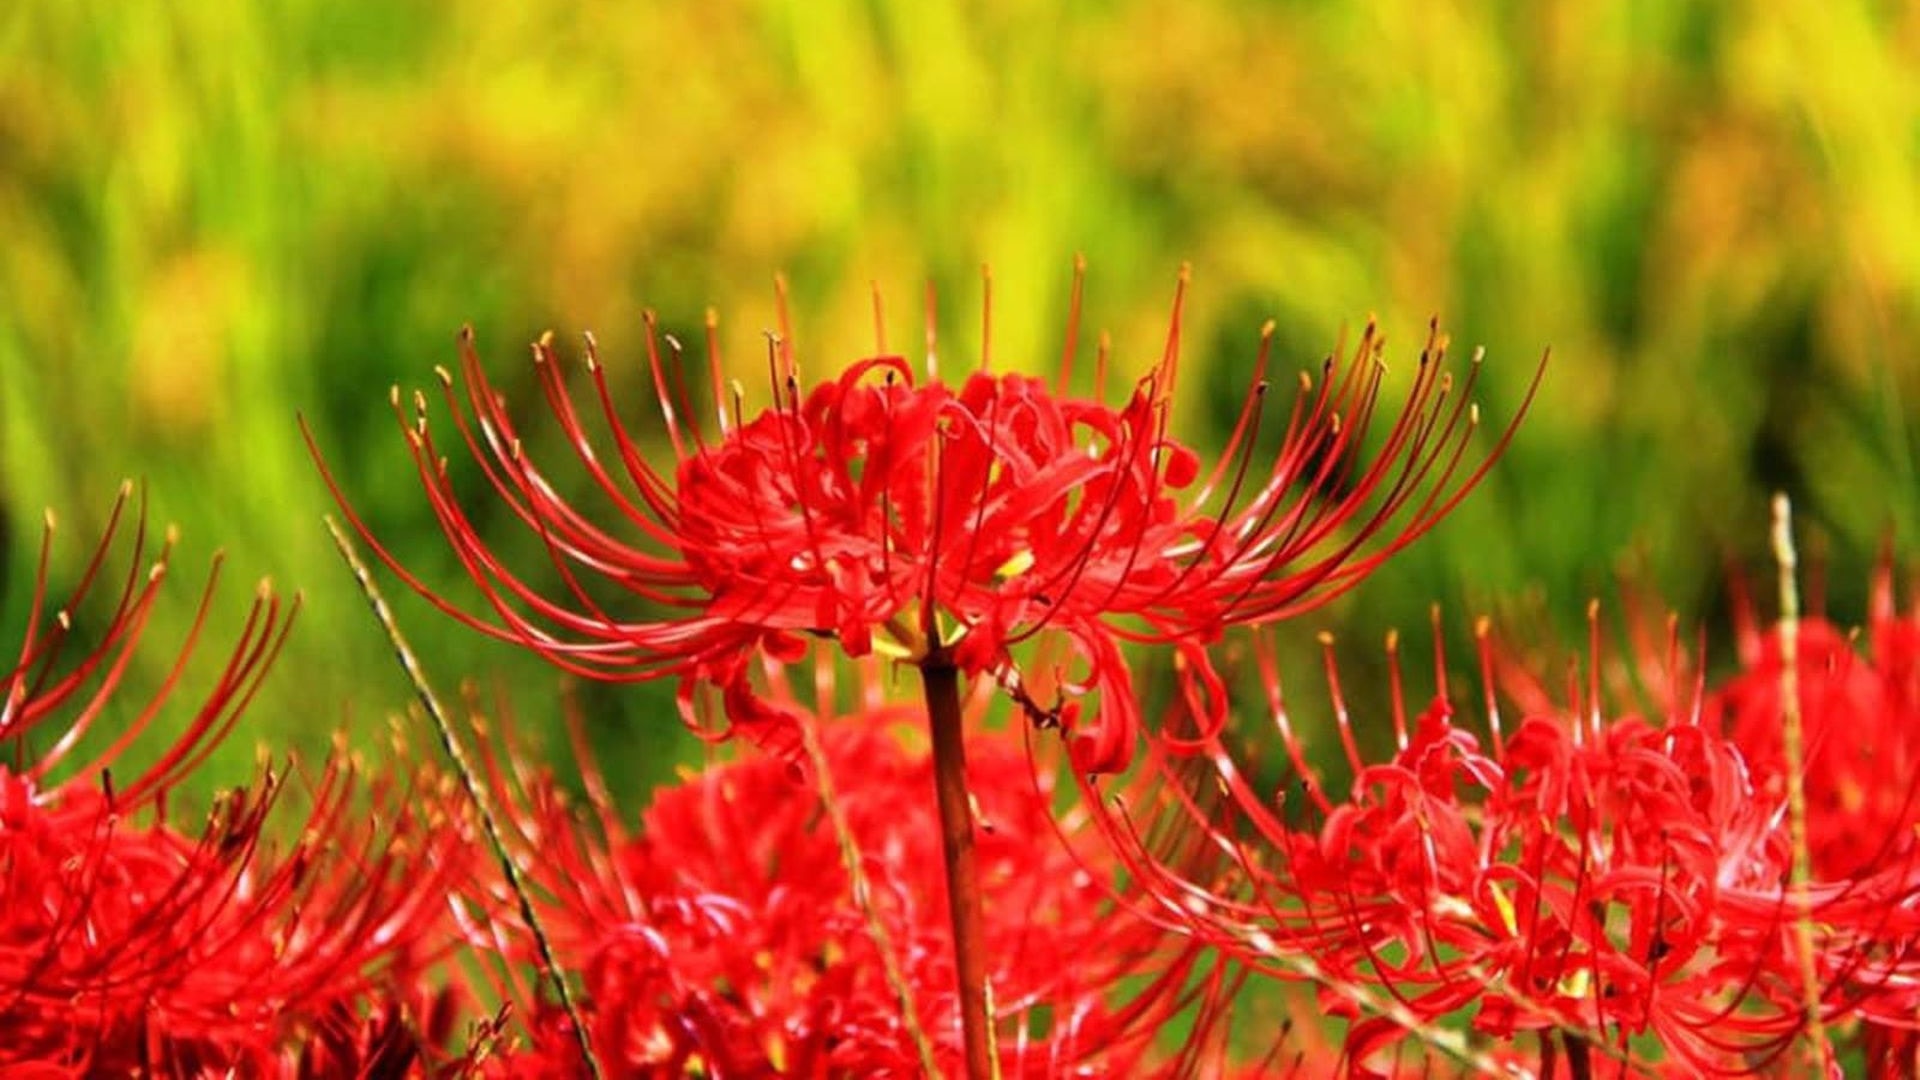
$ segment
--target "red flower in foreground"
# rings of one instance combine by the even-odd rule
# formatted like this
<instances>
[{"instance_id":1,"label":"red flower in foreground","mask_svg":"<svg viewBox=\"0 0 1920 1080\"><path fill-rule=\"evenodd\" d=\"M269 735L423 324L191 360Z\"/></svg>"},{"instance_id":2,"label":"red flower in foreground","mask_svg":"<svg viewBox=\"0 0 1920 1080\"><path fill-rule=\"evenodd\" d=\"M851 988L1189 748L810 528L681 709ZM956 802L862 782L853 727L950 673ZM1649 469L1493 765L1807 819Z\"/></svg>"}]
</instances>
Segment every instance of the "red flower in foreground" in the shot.
<instances>
[{"instance_id":1,"label":"red flower in foreground","mask_svg":"<svg viewBox=\"0 0 1920 1080\"><path fill-rule=\"evenodd\" d=\"M1318 784L1263 649L1272 716L1301 789L1263 793L1216 740L1206 744L1222 795L1203 801L1169 786L1125 804L1143 815L1161 807L1160 835L1201 832L1223 853L1210 873L1168 869L1152 846L1134 840L1138 822L1107 821L1129 870L1200 937L1269 974L1316 982L1331 1008L1357 1014L1347 1044L1355 1069L1364 1075L1389 1045L1416 1032L1457 1056L1474 1053L1451 1019L1464 1011L1475 1039L1507 1048L1538 1035L1543 1055L1565 1055L1574 1076L1677 1069L1684 1075L1733 1075L1806 1066L1790 1049L1808 1033L1803 963L1812 962L1821 1017L1828 1026L1861 1019L1912 1027L1913 989L1920 974L1920 869L1910 844L1884 846L1878 859L1809 882L1804 895L1791 879L1794 847L1784 796L1764 783L1743 745L1702 721L1702 690L1678 665L1678 642L1641 659L1638 685L1683 688L1655 718L1629 712L1606 718L1596 631L1590 684L1560 699L1482 640L1488 726L1481 735L1456 725L1445 691L1409 725L1394 673L1393 727L1399 748L1388 761L1368 763L1355 748L1337 680L1332 681L1337 722L1354 781L1343 799ZM1498 668L1500 685L1523 710L1519 724L1505 729L1491 685ZM1827 1047L1802 1048L1831 1061Z\"/></svg>"},{"instance_id":2,"label":"red flower in foreground","mask_svg":"<svg viewBox=\"0 0 1920 1080\"><path fill-rule=\"evenodd\" d=\"M924 1050L948 1076L960 1069L959 1009L935 813L925 797L932 764L900 739L916 713L883 709L820 728L834 801L774 759L759 756L712 766L660 791L631 836L618 821L596 774L587 770L588 817L577 814L543 777L506 778L517 763L495 769L562 965L579 976L594 1050L608 1076L920 1076ZM1008 1076L1130 1076L1187 1068L1219 1051L1206 1038L1236 981L1202 960L1200 949L1116 908L1110 866L1080 864L1059 840L1051 799L1016 739L977 734L968 774L982 822L977 854L988 902L984 923L1001 1067ZM560 1010L535 1006L534 1046L502 1066L510 1074L577 1072L578 1051ZM473 939L522 965L534 955L515 919L475 923ZM845 869L834 813L842 815L861 862L869 908L863 907ZM1168 1019L1191 1009L1195 1028L1184 1051L1161 1043ZM914 1015L906 1016L887 969L891 963L909 991ZM510 902L484 897L477 910L510 911Z\"/></svg>"},{"instance_id":3,"label":"red flower in foreground","mask_svg":"<svg viewBox=\"0 0 1920 1080\"><path fill-rule=\"evenodd\" d=\"M178 829L168 808L172 791L235 725L284 640L293 610L263 585L222 671L171 741L145 769L114 774L109 768L165 711L211 611L211 580L177 662L153 701L128 705L118 689L166 574L171 539L148 561L144 515L136 526L127 573L94 644L69 660L83 601L105 581L113 536L123 525L124 491L106 535L63 609L48 611L44 546L29 623L15 665L1 676L0 764L0 1066L48 1075L335 1075L344 1062L404 1064L425 1051L399 1003L417 996L414 979L436 945L450 875L462 873L457 841L420 818L437 804L410 787L379 784L358 792L352 768L332 762L316 777L291 767L219 796L198 833ZM296 790L309 805L281 843L275 810ZM132 716L121 731L98 730L117 709ZM373 816L361 818L355 800L368 800Z\"/></svg>"},{"instance_id":4,"label":"red flower in foreground","mask_svg":"<svg viewBox=\"0 0 1920 1080\"><path fill-rule=\"evenodd\" d=\"M1210 469L1166 432L1181 330L1178 296L1164 355L1119 408L1067 394L1077 330L1072 322L1059 384L979 370L958 386L919 382L900 356L876 355L803 392L784 342L769 357L776 403L750 418L722 395L717 358L712 371L719 430L703 431L649 334L649 361L674 456L671 471L656 469L622 421L590 338L586 357L599 423L580 415L548 339L534 345L534 364L548 403L587 476L593 510L531 459L503 398L485 378L469 335L462 338L459 377L441 371L454 429L511 513L546 546L560 586L546 589L490 549L454 491L421 395L411 418L394 403L440 523L491 609L476 616L439 597L381 553L412 586L470 625L533 648L573 673L606 680L677 676L690 723L699 689L717 686L727 719L755 739L793 750L794 723L751 685L756 656L795 657L799 634L832 637L855 657L879 649L925 667L947 667L997 680L1040 720L1065 727L1082 770L1117 771L1131 759L1140 717L1120 643L1139 640L1183 649L1195 679L1211 676L1201 645L1226 627L1283 619L1339 595L1445 515L1488 466L1464 461L1478 421L1468 385L1454 388L1436 331L1384 436L1371 438L1382 380L1381 340L1370 325L1346 363L1329 358L1317 381L1305 375L1275 452L1262 451L1269 327L1245 407L1225 453ZM1043 631L1062 636L1078 661L1073 670L1023 678L1014 650ZM1065 698L1045 704L1032 696L1040 683ZM1097 711L1074 699L1097 690Z\"/></svg>"}]
</instances>

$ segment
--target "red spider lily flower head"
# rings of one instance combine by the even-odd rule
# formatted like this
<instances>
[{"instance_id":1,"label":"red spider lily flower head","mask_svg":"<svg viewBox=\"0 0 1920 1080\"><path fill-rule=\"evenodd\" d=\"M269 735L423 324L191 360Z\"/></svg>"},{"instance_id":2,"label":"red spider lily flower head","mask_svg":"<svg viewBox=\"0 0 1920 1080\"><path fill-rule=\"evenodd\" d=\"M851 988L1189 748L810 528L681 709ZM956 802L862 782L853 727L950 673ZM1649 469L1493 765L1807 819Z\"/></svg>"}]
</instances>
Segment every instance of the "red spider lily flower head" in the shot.
<instances>
[{"instance_id":1,"label":"red spider lily flower head","mask_svg":"<svg viewBox=\"0 0 1920 1080\"><path fill-rule=\"evenodd\" d=\"M1346 1047L1355 1063L1377 1060L1385 1046L1413 1037L1467 1061L1477 1053L1449 1018L1465 1010L1477 1039L1508 1047L1523 1037L1587 1069L1739 1076L1801 1060L1788 1053L1808 1032L1804 964L1812 964L1823 1021L1883 1019L1911 1009L1920 930L1920 869L1911 856L1884 859L1849 875L1792 884L1794 845L1783 800L1760 785L1742 747L1702 721L1704 688L1684 665L1675 635L1661 656L1642 653L1639 686L1688 687L1653 714L1607 711L1596 608L1588 680L1558 695L1480 633L1487 727L1478 733L1456 723L1443 673L1434 703L1415 717L1404 707L1396 654L1391 694L1395 753L1372 763L1358 751L1328 646L1334 717L1354 780L1343 799L1320 784L1279 688L1269 645L1256 648L1286 766L1303 783L1292 791L1259 791L1248 762L1211 740L1213 798L1178 792L1124 800L1132 817L1105 820L1120 856L1173 920L1270 975L1317 983L1330 1009L1355 1016ZM1167 871L1138 824L1157 810L1187 832L1205 833L1221 853L1209 875ZM1518 725L1502 722L1500 700L1521 706ZM1292 794L1306 796L1292 816L1284 812Z\"/></svg>"},{"instance_id":2,"label":"red spider lily flower head","mask_svg":"<svg viewBox=\"0 0 1920 1080\"><path fill-rule=\"evenodd\" d=\"M489 768L517 845L528 854L534 888L560 964L579 979L591 1045L607 1076L768 1075L811 1077L920 1075L926 1063L955 1076L961 1064L960 1009L935 815L923 794L931 782L929 757L903 740L916 716L910 709L870 708L827 726L785 700L820 739L805 779L764 755L708 766L657 792L634 833L621 824L601 779L583 755L588 802L584 816L512 755ZM985 927L1002 1073L1009 1076L1150 1075L1155 1070L1193 1069L1214 1051L1206 1042L1236 978L1209 965L1195 946L1125 912L1112 899L1111 865L1084 865L1057 836L1076 819L1053 817L1051 782L1037 775L1017 737L982 732L967 764L980 819L979 866L989 896ZM578 1072L579 1052L561 1009L533 1006L533 1045L501 1066L508 1071ZM474 906L472 940L519 963L532 956L526 936L500 897L481 895ZM1194 1012L1195 1033L1181 1049L1157 1045L1169 1016ZM857 852L858 883L846 871L848 851Z\"/></svg>"},{"instance_id":3,"label":"red spider lily flower head","mask_svg":"<svg viewBox=\"0 0 1920 1080\"><path fill-rule=\"evenodd\" d=\"M176 827L171 795L233 728L284 641L294 610L263 584L221 672L172 740L143 768L112 772L135 739L165 714L207 624L218 574L210 580L178 658L153 700L128 706L120 682L140 642L169 565L171 536L150 561L144 513L137 515L129 567L93 644L78 648L81 604L106 581L114 536L126 525L124 488L104 538L63 609L47 610L51 517L19 658L4 676L0 732L0 1065L49 1075L283 1073L386 988L409 987L435 945L428 934L445 921L447 879L460 871L451 839L436 841L413 785L376 784L357 792L354 767L336 758L316 777L293 765L218 796L198 833ZM275 812L297 790L309 805L281 842ZM107 717L131 714L119 732L102 732ZM363 800L373 816L357 817Z\"/></svg>"},{"instance_id":4,"label":"red spider lily flower head","mask_svg":"<svg viewBox=\"0 0 1920 1080\"><path fill-rule=\"evenodd\" d=\"M1818 871L1826 875L1851 875L1912 849L1920 816L1920 606L1897 607L1890 548L1875 571L1865 634L1849 633L1822 616L1798 620L1795 645L1798 696L1806 747L1802 780L1805 793L1809 851ZM1706 722L1722 726L1754 763L1763 787L1784 798L1788 765L1782 741L1783 652L1780 626L1758 626L1743 590L1736 590L1736 635L1743 671L1706 698Z\"/></svg>"},{"instance_id":5,"label":"red spider lily flower head","mask_svg":"<svg viewBox=\"0 0 1920 1080\"><path fill-rule=\"evenodd\" d=\"M573 673L613 681L678 676L688 717L702 688L717 688L728 721L757 740L794 750L794 724L750 684L757 654L791 660L802 636L832 637L855 657L873 650L998 681L1045 723L1069 728L1077 766L1090 772L1124 769L1132 754L1140 716L1120 643L1149 642L1181 648L1196 679L1208 674L1202 644L1230 626L1280 620L1332 599L1435 524L1464 495L1513 431L1478 463L1466 458L1479 418L1470 397L1477 361L1460 387L1444 369L1445 338L1433 330L1401 407L1381 407L1383 340L1370 324L1347 360L1329 358L1316 379L1303 374L1276 451L1260 450L1268 415L1268 329L1263 332L1253 385L1225 453L1211 468L1166 430L1178 367L1184 272L1162 357L1118 407L1068 392L1077 338L1079 275L1059 381L988 372L986 360L959 384L917 380L912 366L884 348L804 390L788 334L770 340L771 406L750 417L725 393L708 320L716 428L699 425L649 330L649 365L674 456L670 470L655 466L624 424L591 337L586 352L596 422L581 413L549 339L532 349L540 385L603 514L574 499L533 456L465 334L458 375L441 371L452 428L512 514L545 545L561 586L546 590L487 546L454 489L422 394L409 416L396 389L394 405L439 521L490 610L474 615L439 597L381 553L417 589L471 626L533 648ZM1067 641L1077 661L1061 672L1023 678L1015 650L1042 633ZM1040 683L1062 696L1051 704L1033 698ZM1097 710L1078 700L1097 691Z\"/></svg>"}]
</instances>

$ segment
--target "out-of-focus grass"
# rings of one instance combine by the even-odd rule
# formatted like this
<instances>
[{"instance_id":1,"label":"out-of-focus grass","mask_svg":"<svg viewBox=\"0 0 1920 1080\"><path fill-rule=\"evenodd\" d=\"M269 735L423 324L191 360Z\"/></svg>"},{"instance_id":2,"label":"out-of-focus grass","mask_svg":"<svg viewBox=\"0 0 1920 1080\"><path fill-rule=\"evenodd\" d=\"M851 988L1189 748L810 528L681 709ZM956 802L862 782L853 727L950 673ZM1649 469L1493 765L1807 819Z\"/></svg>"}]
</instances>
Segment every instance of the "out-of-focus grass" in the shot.
<instances>
[{"instance_id":1,"label":"out-of-focus grass","mask_svg":"<svg viewBox=\"0 0 1920 1080\"><path fill-rule=\"evenodd\" d=\"M1422 625L1429 601L1484 603L1533 587L1569 623L1631 545L1643 547L1657 582L1684 605L1713 596L1723 549L1759 553L1765 494L1782 486L1830 537L1835 565L1857 568L1884 527L1920 539L1913 402L1920 401L1920 204L1913 165L1920 131L1920 20L1892 5L1729 4L1319 5L1221 0L1183 4L730 3L654 6L538 2L122 4L29 0L0 11L0 488L8 528L5 613L17 627L40 507L59 506L69 524L65 574L122 475L148 478L159 514L186 526L187 566L222 544L239 579L263 573L308 590L306 621L257 715L262 739L312 741L352 709L375 714L405 694L316 522L327 505L292 423L303 410L366 514L424 576L471 600L415 491L384 401L389 383L426 384L467 321L507 386L525 386L524 343L543 329L597 331L609 357L638 357L641 306L692 340L708 303L720 308L731 363L755 387L775 270L790 277L804 362L824 368L870 348L869 281L881 283L899 343L914 340L922 283L936 285L949 364L978 356L979 264L994 264L994 363L1043 371L1056 355L1073 253L1091 257L1090 314L1136 371L1158 351L1177 264L1195 264L1182 431L1216 444L1242 393L1262 320L1276 317L1285 361L1306 368L1371 310L1384 318L1403 380L1429 314L1490 355L1482 395L1492 420L1510 414L1543 346L1556 350L1547 385L1507 459L1451 523L1319 624ZM405 603L400 610L435 672L551 686L545 669ZM659 766L656 733L676 727L663 691L591 692L636 778ZM167 657L158 649L130 679L152 681ZM1835 578L1836 608L1860 584L1852 570ZM643 416L644 383L631 365L623 374Z\"/></svg>"}]
</instances>

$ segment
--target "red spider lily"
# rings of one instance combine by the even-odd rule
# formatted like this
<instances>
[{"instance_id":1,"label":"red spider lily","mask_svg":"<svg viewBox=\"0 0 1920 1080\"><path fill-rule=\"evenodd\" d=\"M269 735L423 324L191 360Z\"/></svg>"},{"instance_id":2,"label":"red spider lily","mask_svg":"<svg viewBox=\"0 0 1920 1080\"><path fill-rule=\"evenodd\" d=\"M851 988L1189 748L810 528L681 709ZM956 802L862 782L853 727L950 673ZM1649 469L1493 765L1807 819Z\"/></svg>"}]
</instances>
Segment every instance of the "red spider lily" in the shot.
<instances>
[{"instance_id":1,"label":"red spider lily","mask_svg":"<svg viewBox=\"0 0 1920 1080\"><path fill-rule=\"evenodd\" d=\"M1804 748L1800 778L1805 800L1806 849L1813 872L1823 878L1868 878L1904 875L1904 883L1920 881L1916 837L1920 822L1920 608L1898 609L1889 548L1875 571L1865 634L1844 633L1825 617L1798 620L1794 643L1796 687ZM1753 761L1757 784L1777 802L1787 799L1790 762L1783 743L1784 655L1781 626L1759 627L1743 590L1736 590L1737 643L1744 670L1706 697L1706 722L1723 726ZM1920 986L1909 981L1898 995L1885 986L1860 1002L1868 1054L1881 1075L1920 1076L1913 1028L1920 1013ZM1862 636L1870 652L1856 651Z\"/></svg>"},{"instance_id":2,"label":"red spider lily","mask_svg":"<svg viewBox=\"0 0 1920 1080\"><path fill-rule=\"evenodd\" d=\"M1370 324L1346 362L1328 359L1317 380L1303 375L1276 452L1260 451L1271 327L1263 333L1254 382L1225 453L1210 469L1166 431L1177 370L1184 274L1163 356L1118 409L1067 393L1077 340L1079 277L1059 382L978 370L958 386L919 382L902 357L878 354L803 392L790 346L778 338L768 358L775 403L750 419L725 407L716 348L710 347L718 430L704 431L669 375L649 323L649 364L674 456L671 471L656 468L623 422L591 337L586 362L599 422L583 417L548 338L532 348L539 383L603 513L583 506L526 453L519 428L463 334L459 375L440 371L453 429L507 508L545 547L561 586L546 590L489 548L454 490L421 394L411 416L393 399L424 486L447 537L487 601L484 615L462 610L379 553L411 586L469 625L534 649L576 675L618 681L677 676L690 723L701 687L717 687L727 720L760 741L794 750L794 722L752 687L756 655L794 659L800 634L834 638L855 657L878 648L917 664L995 679L1045 722L1069 728L1077 766L1088 772L1124 769L1133 752L1140 713L1120 644L1144 641L1182 649L1197 678L1208 674L1202 644L1229 626L1280 620L1332 599L1435 524L1477 480L1513 429L1476 465L1465 460L1479 416L1469 399L1477 362L1460 388L1443 369L1445 338L1432 332L1404 401L1378 438L1371 438L1383 378L1382 341ZM1078 669L1038 679L1065 696L1058 704L1037 703L1013 656L1017 646L1046 632L1070 642ZM1097 714L1076 699L1097 690Z\"/></svg>"},{"instance_id":3,"label":"red spider lily","mask_svg":"<svg viewBox=\"0 0 1920 1080\"><path fill-rule=\"evenodd\" d=\"M1913 848L1920 813L1920 660L1920 605L1901 612L1896 603L1890 552L1875 571L1871 606L1864 637L1870 653L1856 652L1856 638L1822 617L1799 620L1796 646L1799 700L1807 744L1803 782L1807 800L1808 847L1817 870L1826 875L1849 875ZM1782 729L1782 643L1778 628L1758 626L1742 594L1736 609L1736 635L1743 671L1706 698L1707 721L1722 725L1756 766L1762 786L1783 799L1786 784Z\"/></svg>"},{"instance_id":4,"label":"red spider lily","mask_svg":"<svg viewBox=\"0 0 1920 1080\"><path fill-rule=\"evenodd\" d=\"M1665 697L1660 715L1606 714L1596 622L1588 683L1558 697L1481 637L1487 723L1484 737L1455 724L1443 677L1434 703L1409 722L1395 658L1391 715L1398 749L1388 761L1370 763L1358 752L1329 650L1328 667L1338 729L1354 779L1344 799L1319 784L1282 698L1268 647L1256 649L1277 733L1299 790L1263 793L1217 739L1196 740L1213 767L1216 794L1173 781L1174 764L1162 755L1150 762L1125 816L1105 819L1125 864L1159 899L1164 916L1268 974L1317 982L1330 1008L1355 1017L1346 1046L1356 1069L1411 1033L1469 1061L1476 1052L1446 1019L1464 1010L1474 1037L1504 1048L1534 1036L1575 1075L1680 1069L1684 1075L1744 1075L1797 1063L1789 1050L1808 1033L1802 963L1814 964L1822 1021L1914 1022L1911 991L1920 972L1920 881L1910 848L1891 848L1872 864L1797 886L1790 881L1794 847L1783 797L1760 784L1743 746L1701 721L1705 689L1684 668L1673 636L1639 683L1687 689ZM1139 821L1156 817L1157 834L1203 833L1219 853L1210 871L1170 870L1156 845L1139 837ZM1504 728L1495 683L1522 709L1519 724ZM1799 944L1802 918L1814 951L1805 958ZM1287 797L1306 796L1290 818Z\"/></svg>"},{"instance_id":5,"label":"red spider lily","mask_svg":"<svg viewBox=\"0 0 1920 1080\"><path fill-rule=\"evenodd\" d=\"M120 679L140 643L169 564L171 536L149 562L144 513L139 515L127 571L95 642L70 661L78 608L102 582L127 501L124 489L104 537L64 609L47 613L51 517L26 630L0 710L0 920L0 1065L41 1075L313 1075L351 1045L390 1062L400 1051L398 1022L356 1021L377 999L410 987L432 951L443 946L448 877L462 872L455 833L423 818L438 802L412 784L356 785L353 767L334 760L316 777L291 767L219 796L198 834L176 828L168 806L174 786L198 768L247 707L284 640L295 609L263 585L219 676L152 764L124 775L110 769L167 709L206 625L218 575L210 580L175 665L152 700L136 704L122 731L102 733L103 718L126 708ZM291 842L275 841L274 812L294 789L309 803Z\"/></svg>"},{"instance_id":6,"label":"red spider lily","mask_svg":"<svg viewBox=\"0 0 1920 1080\"><path fill-rule=\"evenodd\" d=\"M912 710L870 709L820 729L823 762L841 780L832 803L776 760L758 756L708 767L657 793L633 834L620 823L598 773L586 766L586 816L514 757L492 760L493 787L513 822L561 965L579 977L592 1046L608 1076L911 1076L929 1059L950 1076L960 1071L959 1008L936 820L925 798L932 763L900 738ZM982 827L977 856L989 901L985 923L1001 1070L1008 1076L1146 1075L1156 1070L1191 1074L1217 1055L1207 1037L1236 979L1204 962L1199 949L1115 908L1110 868L1084 865L1057 839L1051 791L1011 736L982 734L968 766ZM578 1050L559 1008L534 1007L533 1046L501 1064L509 1074L578 1072ZM483 895L475 909L474 942L525 963L533 951L514 918L482 916L510 905ZM1169 1016L1194 1011L1194 1033L1183 1049L1155 1045ZM849 879L832 816L841 815L863 869L859 889ZM910 1015L890 981L889 964L909 993Z\"/></svg>"}]
</instances>

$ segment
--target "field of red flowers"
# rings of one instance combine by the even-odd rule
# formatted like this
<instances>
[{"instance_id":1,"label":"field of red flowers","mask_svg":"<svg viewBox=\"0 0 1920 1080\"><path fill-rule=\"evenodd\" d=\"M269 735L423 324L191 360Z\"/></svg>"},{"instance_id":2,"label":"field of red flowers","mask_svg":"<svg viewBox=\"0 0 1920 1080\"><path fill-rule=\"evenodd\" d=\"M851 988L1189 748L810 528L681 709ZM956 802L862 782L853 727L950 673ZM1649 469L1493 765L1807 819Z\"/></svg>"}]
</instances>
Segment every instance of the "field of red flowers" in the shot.
<instances>
[{"instance_id":1,"label":"field of red flowers","mask_svg":"<svg viewBox=\"0 0 1920 1080\"><path fill-rule=\"evenodd\" d=\"M1920 609L1900 598L1892 550L1869 568L1871 607L1852 622L1804 611L1789 505L1775 501L1775 574L1742 579L1733 626L1696 627L1631 582L1587 610L1588 639L1568 648L1482 617L1471 656L1448 656L1437 609L1430 644L1388 637L1384 708L1349 711L1338 644L1324 642L1330 714L1303 728L1279 673L1273 629L1352 589L1474 493L1524 416L1487 417L1473 398L1482 357L1456 358L1437 327L1414 357L1392 358L1372 327L1316 365L1261 352L1226 449L1203 458L1169 424L1179 385L1184 274L1157 363L1127 374L1078 327L1079 278L1054 379L998 372L985 348L970 364L893 354L878 301L873 354L836 365L802 355L788 326L766 337L766 380L748 388L648 337L648 403L615 395L594 341L575 356L541 339L523 401L496 385L471 333L430 392L393 394L395 460L409 459L470 587L436 591L389 552L322 437L308 441L338 505L335 538L420 697L377 754L343 745L319 762L264 749L254 778L200 806L175 794L235 725L272 669L299 606L266 583L236 603L213 568L183 639L148 632L149 611L183 569L132 485L120 491L101 537L68 537L51 514L0 717L1 1064L19 1076L1516 1076L1915 1075L1920 1003ZM683 722L716 749L638 808L612 795L576 700L565 699L570 764L530 753L507 690L440 697L407 642L453 629L499 637L585 682L671 682ZM421 591L444 618L401 626L381 592L399 582ZM124 700L130 659L158 654L172 672L149 698ZM51 594L46 566L57 544L89 553L70 595ZM510 553L482 539L476 514L513 521L533 542ZM1708 674L1703 641L1717 633L1738 646L1737 671ZM127 749L164 714L165 750L131 758ZM1390 361L1415 368L1401 391L1384 386Z\"/></svg>"},{"instance_id":2,"label":"field of red flowers","mask_svg":"<svg viewBox=\"0 0 1920 1080\"><path fill-rule=\"evenodd\" d=\"M1920 1067L1920 4L1715 0L1054 0L8 0L0 4L0 913L0 1077L517 1077L1915 1077Z\"/></svg>"}]
</instances>

